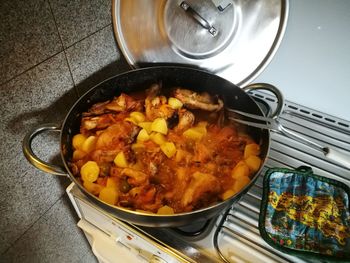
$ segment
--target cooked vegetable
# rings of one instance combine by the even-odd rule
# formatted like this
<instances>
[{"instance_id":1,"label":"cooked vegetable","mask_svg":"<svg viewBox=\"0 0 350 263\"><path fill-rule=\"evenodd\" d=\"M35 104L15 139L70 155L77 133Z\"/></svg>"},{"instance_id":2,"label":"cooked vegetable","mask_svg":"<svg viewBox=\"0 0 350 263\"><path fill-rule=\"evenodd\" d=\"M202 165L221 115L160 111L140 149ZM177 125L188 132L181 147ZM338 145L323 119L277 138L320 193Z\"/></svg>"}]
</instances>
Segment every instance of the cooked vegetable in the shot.
<instances>
[{"instance_id":1,"label":"cooked vegetable","mask_svg":"<svg viewBox=\"0 0 350 263\"><path fill-rule=\"evenodd\" d=\"M251 144L247 144L245 147L244 153L244 157L245 159L248 158L248 157L253 155L254 156L258 156L260 153L260 147L259 145L254 143L249 143Z\"/></svg>"},{"instance_id":2,"label":"cooked vegetable","mask_svg":"<svg viewBox=\"0 0 350 263\"><path fill-rule=\"evenodd\" d=\"M127 181L126 180L122 180L119 185L119 189L122 193L126 193L129 192L129 191L131 187Z\"/></svg>"},{"instance_id":3,"label":"cooked vegetable","mask_svg":"<svg viewBox=\"0 0 350 263\"><path fill-rule=\"evenodd\" d=\"M98 195L102 189L103 187L100 185L96 183L93 183L88 181L84 181L83 184L83 185L86 189L89 192L95 195Z\"/></svg>"},{"instance_id":4,"label":"cooked vegetable","mask_svg":"<svg viewBox=\"0 0 350 263\"><path fill-rule=\"evenodd\" d=\"M173 109L178 109L182 108L183 104L181 101L176 98L172 97L171 96L168 100L168 102L169 106Z\"/></svg>"},{"instance_id":5,"label":"cooked vegetable","mask_svg":"<svg viewBox=\"0 0 350 263\"><path fill-rule=\"evenodd\" d=\"M137 137L137 140L140 141L146 141L150 139L150 135L148 133L145 129L142 129L139 133Z\"/></svg>"},{"instance_id":6,"label":"cooked vegetable","mask_svg":"<svg viewBox=\"0 0 350 263\"><path fill-rule=\"evenodd\" d=\"M138 125L139 126L147 131L147 132L149 135L152 131L151 126L152 128L152 122L139 122Z\"/></svg>"},{"instance_id":7,"label":"cooked vegetable","mask_svg":"<svg viewBox=\"0 0 350 263\"><path fill-rule=\"evenodd\" d=\"M174 214L174 209L166 205L158 209L157 214L161 214L168 215Z\"/></svg>"},{"instance_id":8,"label":"cooked vegetable","mask_svg":"<svg viewBox=\"0 0 350 263\"><path fill-rule=\"evenodd\" d=\"M245 159L245 162L248 166L252 172L254 172L258 171L261 165L261 159L257 156L252 155L250 156L249 157Z\"/></svg>"},{"instance_id":9,"label":"cooked vegetable","mask_svg":"<svg viewBox=\"0 0 350 263\"><path fill-rule=\"evenodd\" d=\"M114 177L108 177L107 180L106 187L116 188L117 190L118 186L118 179Z\"/></svg>"},{"instance_id":10,"label":"cooked vegetable","mask_svg":"<svg viewBox=\"0 0 350 263\"><path fill-rule=\"evenodd\" d=\"M109 204L114 205L117 203L118 199L118 190L113 187L106 187L102 189L99 194L99 198L103 201Z\"/></svg>"},{"instance_id":11,"label":"cooked vegetable","mask_svg":"<svg viewBox=\"0 0 350 263\"><path fill-rule=\"evenodd\" d=\"M134 111L136 112L131 112L130 114L130 118L131 118L137 123L143 122L145 119L145 115L141 112Z\"/></svg>"},{"instance_id":12,"label":"cooked vegetable","mask_svg":"<svg viewBox=\"0 0 350 263\"><path fill-rule=\"evenodd\" d=\"M100 169L97 163L93 161L88 161L82 166L80 171L81 177L83 181L91 182L91 183L96 181L98 178L98 174L99 176Z\"/></svg>"},{"instance_id":13,"label":"cooked vegetable","mask_svg":"<svg viewBox=\"0 0 350 263\"><path fill-rule=\"evenodd\" d=\"M233 187L234 193L237 193L238 192L250 182L250 178L246 176L239 178L239 180L236 180Z\"/></svg>"},{"instance_id":14,"label":"cooked vegetable","mask_svg":"<svg viewBox=\"0 0 350 263\"><path fill-rule=\"evenodd\" d=\"M238 179L245 176L249 176L250 174L249 166L243 161L240 161L234 168L232 172L232 178L237 179Z\"/></svg>"},{"instance_id":15,"label":"cooked vegetable","mask_svg":"<svg viewBox=\"0 0 350 263\"><path fill-rule=\"evenodd\" d=\"M81 134L77 134L73 136L72 144L75 150L76 149L81 149L82 146L84 142L87 138L85 135Z\"/></svg>"},{"instance_id":16,"label":"cooked vegetable","mask_svg":"<svg viewBox=\"0 0 350 263\"><path fill-rule=\"evenodd\" d=\"M81 150L82 150L87 153L88 153L92 152L95 148L95 147L97 140L96 136L90 136L82 143Z\"/></svg>"},{"instance_id":17,"label":"cooked vegetable","mask_svg":"<svg viewBox=\"0 0 350 263\"><path fill-rule=\"evenodd\" d=\"M202 138L205 134L202 129L198 129L198 127L194 128L190 128L183 132L183 136L189 139L197 141L201 140Z\"/></svg>"},{"instance_id":18,"label":"cooked vegetable","mask_svg":"<svg viewBox=\"0 0 350 263\"><path fill-rule=\"evenodd\" d=\"M82 159L86 156L87 153L81 150L78 149L74 151L73 154L73 160L76 161Z\"/></svg>"},{"instance_id":19,"label":"cooked vegetable","mask_svg":"<svg viewBox=\"0 0 350 263\"><path fill-rule=\"evenodd\" d=\"M232 189L228 189L230 190L226 190L222 195L222 199L224 200L228 199L235 194L235 191Z\"/></svg>"},{"instance_id":20,"label":"cooked vegetable","mask_svg":"<svg viewBox=\"0 0 350 263\"><path fill-rule=\"evenodd\" d=\"M161 133L156 132L152 132L150 135L150 139L154 142L159 145L161 145L166 142L166 140L165 136Z\"/></svg>"},{"instance_id":21,"label":"cooked vegetable","mask_svg":"<svg viewBox=\"0 0 350 263\"><path fill-rule=\"evenodd\" d=\"M128 163L125 156L123 152L119 152L116 156L114 160L115 165L122 168L128 167Z\"/></svg>"},{"instance_id":22,"label":"cooked vegetable","mask_svg":"<svg viewBox=\"0 0 350 263\"><path fill-rule=\"evenodd\" d=\"M152 122L151 127L151 131L157 132L166 135L168 133L168 129L166 121L164 118L157 118Z\"/></svg>"},{"instance_id":23,"label":"cooked vegetable","mask_svg":"<svg viewBox=\"0 0 350 263\"><path fill-rule=\"evenodd\" d=\"M169 158L170 158L175 155L176 151L176 147L174 143L172 142L166 142L162 144L161 143L160 147L164 154Z\"/></svg>"}]
</instances>

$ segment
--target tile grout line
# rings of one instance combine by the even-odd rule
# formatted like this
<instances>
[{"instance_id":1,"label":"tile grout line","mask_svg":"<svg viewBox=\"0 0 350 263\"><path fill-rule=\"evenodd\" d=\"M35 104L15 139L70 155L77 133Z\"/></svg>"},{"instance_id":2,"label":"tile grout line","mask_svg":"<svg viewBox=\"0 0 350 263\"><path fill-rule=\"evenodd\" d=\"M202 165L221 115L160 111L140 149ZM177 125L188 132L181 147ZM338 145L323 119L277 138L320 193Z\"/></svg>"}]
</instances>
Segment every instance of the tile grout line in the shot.
<instances>
[{"instance_id":1,"label":"tile grout line","mask_svg":"<svg viewBox=\"0 0 350 263\"><path fill-rule=\"evenodd\" d=\"M66 50L67 50L77 44L94 35L111 25L113 24L111 23L108 24L104 26L92 33L83 38L69 46L65 48L63 45L63 42L59 33L59 31L58 33L61 41L61 43L63 47L63 51L66 61L68 67L73 83L75 92L78 98L80 97L78 89L76 88L76 84L74 80L73 73L72 73L70 65L67 57ZM58 27L56 23L55 17L54 19L58 32ZM51 7L50 8L51 10Z\"/></svg>"},{"instance_id":2,"label":"tile grout line","mask_svg":"<svg viewBox=\"0 0 350 263\"><path fill-rule=\"evenodd\" d=\"M40 65L59 54L62 52L64 53L65 57L72 79L74 87L75 87L75 83L72 74L65 51L69 48L77 44L86 39L99 32L111 25L113 24L111 23L110 23L106 25L97 30L83 38L76 42L66 48L65 49L62 45L62 50L59 51L50 56L38 63L26 69L22 72L1 83L0 81L0 87L10 82L16 78L22 75ZM60 34L59 37L62 42Z\"/></svg>"},{"instance_id":3,"label":"tile grout line","mask_svg":"<svg viewBox=\"0 0 350 263\"><path fill-rule=\"evenodd\" d=\"M70 46L66 48L64 48L63 41L58 29L58 26L49 0L47 0L48 5L54 21L60 41L60 42L62 49L51 56L50 56L42 61L30 67L19 74L18 74L6 81L2 83L0 83L0 86L4 85L9 82L21 75L24 74L29 71L48 60L62 52L64 53L65 58L72 81L76 95L79 97L76 87L76 86L71 69L69 63L67 56L65 51L72 46L84 40L111 25L113 23L110 23L107 25L92 33L76 42ZM65 194L64 192L52 205L48 207L48 209L43 212L41 216L30 225L18 238L14 240L10 246L3 252L0 254L2 255L6 254L24 235L40 220L41 220L54 205L62 199Z\"/></svg>"},{"instance_id":4,"label":"tile grout line","mask_svg":"<svg viewBox=\"0 0 350 263\"><path fill-rule=\"evenodd\" d=\"M61 51L57 52L43 60L36 64L32 66L31 66L20 73L15 75L9 79L1 83L0 82L0 86L2 86L10 82L16 78L22 75L38 66L44 63L50 59L54 57L62 52L63 52L63 50L59 50Z\"/></svg>"},{"instance_id":5,"label":"tile grout line","mask_svg":"<svg viewBox=\"0 0 350 263\"><path fill-rule=\"evenodd\" d=\"M84 40L99 32L112 25L112 22L108 24L104 26L103 26L97 30L92 33L89 34L78 41L70 45L63 49L66 50L70 48Z\"/></svg>"},{"instance_id":6,"label":"tile grout line","mask_svg":"<svg viewBox=\"0 0 350 263\"><path fill-rule=\"evenodd\" d=\"M64 197L66 193L64 192L56 201L43 212L41 216L30 225L18 238L14 240L10 246L3 252L2 251L1 255L5 255L22 237L40 220L46 215L49 210L53 207Z\"/></svg>"},{"instance_id":7,"label":"tile grout line","mask_svg":"<svg viewBox=\"0 0 350 263\"><path fill-rule=\"evenodd\" d=\"M58 25L53 11L50 2L50 0L47 0L50 11L53 18L54 22L57 32L58 35L60 40L61 46L63 50L63 52L67 66L70 74L74 89L76 96L79 97L78 93L71 68L67 57L66 50L64 46L64 44L61 35L59 31Z\"/></svg>"}]
</instances>

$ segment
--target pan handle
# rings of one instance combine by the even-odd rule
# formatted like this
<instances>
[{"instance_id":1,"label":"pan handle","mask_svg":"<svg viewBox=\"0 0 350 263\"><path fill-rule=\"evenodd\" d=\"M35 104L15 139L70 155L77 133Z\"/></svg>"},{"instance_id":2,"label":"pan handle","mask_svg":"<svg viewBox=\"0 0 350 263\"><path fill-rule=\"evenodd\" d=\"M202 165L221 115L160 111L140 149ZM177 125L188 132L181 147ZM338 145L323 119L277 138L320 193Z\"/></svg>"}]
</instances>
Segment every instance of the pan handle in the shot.
<instances>
[{"instance_id":1,"label":"pan handle","mask_svg":"<svg viewBox=\"0 0 350 263\"><path fill-rule=\"evenodd\" d=\"M316 143L298 135L286 129L282 132L289 137L298 140L323 153L325 157L338 163L349 169L350 169L350 155L344 152L328 147L324 147ZM257 89L267 90L273 93L277 99L277 106L275 110L272 114L271 118L277 119L283 110L284 104L284 99L282 93L274 86L270 84L264 83L254 83L242 88L246 92Z\"/></svg>"},{"instance_id":2,"label":"pan handle","mask_svg":"<svg viewBox=\"0 0 350 263\"><path fill-rule=\"evenodd\" d=\"M22 145L22 149L24 154L26 158L32 165L41 170L48 173L61 176L67 176L67 173L64 168L63 168L59 166L48 163L42 160L33 152L32 147L32 141L35 137L44 132L51 131L59 132L62 130L57 125L50 123L48 124L44 124L37 127L28 132L24 138Z\"/></svg>"},{"instance_id":3,"label":"pan handle","mask_svg":"<svg viewBox=\"0 0 350 263\"><path fill-rule=\"evenodd\" d=\"M276 87L270 84L266 83L253 83L255 84L250 84L242 88L245 92L248 92L250 90L258 90L256 89L266 90L272 92L277 99L277 106L274 112L269 117L273 119L277 119L279 117L283 110L284 106L284 98L280 90Z\"/></svg>"}]
</instances>

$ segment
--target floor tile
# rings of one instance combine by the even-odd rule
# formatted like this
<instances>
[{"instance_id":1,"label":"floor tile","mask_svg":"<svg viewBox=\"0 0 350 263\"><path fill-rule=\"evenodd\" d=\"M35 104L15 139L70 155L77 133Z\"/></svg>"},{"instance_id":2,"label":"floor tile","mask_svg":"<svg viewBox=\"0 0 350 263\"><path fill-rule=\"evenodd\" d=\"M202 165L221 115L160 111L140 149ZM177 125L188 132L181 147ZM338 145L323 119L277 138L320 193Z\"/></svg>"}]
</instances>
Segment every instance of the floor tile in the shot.
<instances>
[{"instance_id":1,"label":"floor tile","mask_svg":"<svg viewBox=\"0 0 350 263\"><path fill-rule=\"evenodd\" d=\"M83 233L76 225L78 219L70 202L67 195L66 195L54 204L46 214L42 217L23 235L19 241L4 254L2 256L0 262L53 262L68 263L80 262L93 263L97 262Z\"/></svg>"},{"instance_id":2,"label":"floor tile","mask_svg":"<svg viewBox=\"0 0 350 263\"><path fill-rule=\"evenodd\" d=\"M107 25L112 23L111 16L111 0L49 0L64 47L68 47L80 40L86 37Z\"/></svg>"},{"instance_id":3,"label":"floor tile","mask_svg":"<svg viewBox=\"0 0 350 263\"><path fill-rule=\"evenodd\" d=\"M114 38L112 26L107 26L107 27L91 36L74 45L66 50L67 57L73 76L74 81L77 87L79 94L83 94L87 90L107 78L130 69L130 68L125 59L121 54Z\"/></svg>"},{"instance_id":4,"label":"floor tile","mask_svg":"<svg viewBox=\"0 0 350 263\"><path fill-rule=\"evenodd\" d=\"M0 225L0 255L10 247L18 238L64 194L65 188L70 181L65 177L59 178L40 171L28 163L22 152L22 142L26 132L40 124L53 122L60 124L77 97L65 58L64 53L59 53L38 66L0 86L1 121L0 128L2 135L0 142L0 158L1 162L0 171L0 212L1 216ZM59 159L59 134L48 133L33 140L33 150L44 159L56 163Z\"/></svg>"},{"instance_id":5,"label":"floor tile","mask_svg":"<svg viewBox=\"0 0 350 263\"><path fill-rule=\"evenodd\" d=\"M48 58L57 53L63 49L56 28L50 8L47 1L43 0L30 0L26 1L15 0L11 1L0 1L0 65L0 84L1 84Z\"/></svg>"}]
</instances>

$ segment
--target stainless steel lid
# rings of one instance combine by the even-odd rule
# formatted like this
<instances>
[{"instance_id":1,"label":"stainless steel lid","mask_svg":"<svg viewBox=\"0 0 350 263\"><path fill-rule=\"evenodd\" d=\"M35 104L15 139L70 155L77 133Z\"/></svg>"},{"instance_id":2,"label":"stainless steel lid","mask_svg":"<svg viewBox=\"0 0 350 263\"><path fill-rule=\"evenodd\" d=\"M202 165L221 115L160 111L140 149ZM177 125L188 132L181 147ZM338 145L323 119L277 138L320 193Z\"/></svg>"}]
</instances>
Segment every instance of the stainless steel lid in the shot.
<instances>
[{"instance_id":1,"label":"stainless steel lid","mask_svg":"<svg viewBox=\"0 0 350 263\"><path fill-rule=\"evenodd\" d=\"M285 31L288 14L288 0L178 0L114 0L112 9L114 30L120 48L129 64L135 68L152 63L168 63L189 64L209 71L227 79L237 85L245 85L252 81L265 67L269 63L278 47Z\"/></svg>"}]
</instances>

